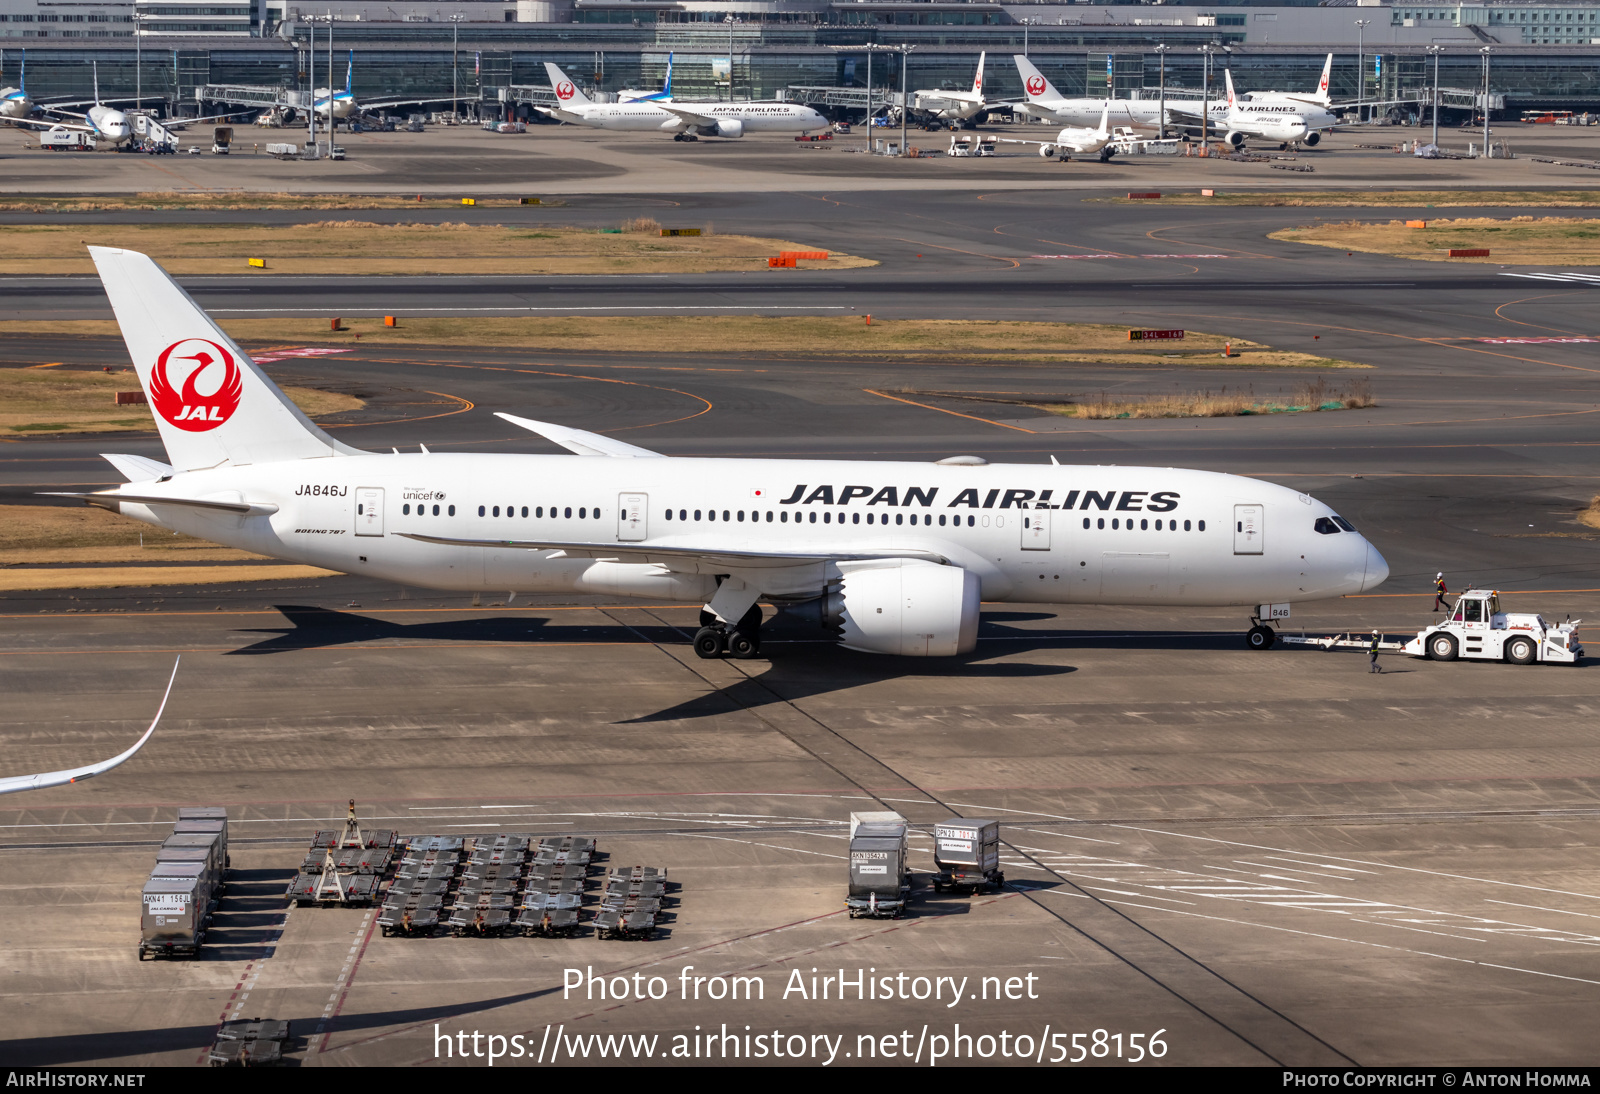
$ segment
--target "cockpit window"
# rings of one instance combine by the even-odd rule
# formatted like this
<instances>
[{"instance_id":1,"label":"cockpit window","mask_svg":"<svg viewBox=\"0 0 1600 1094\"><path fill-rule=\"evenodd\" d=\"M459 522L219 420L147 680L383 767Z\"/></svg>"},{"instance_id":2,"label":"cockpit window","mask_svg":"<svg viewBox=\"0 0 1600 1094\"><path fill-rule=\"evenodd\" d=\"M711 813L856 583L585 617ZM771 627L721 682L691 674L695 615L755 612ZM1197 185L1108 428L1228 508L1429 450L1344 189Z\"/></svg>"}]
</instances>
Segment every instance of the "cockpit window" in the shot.
<instances>
[{"instance_id":1,"label":"cockpit window","mask_svg":"<svg viewBox=\"0 0 1600 1094\"><path fill-rule=\"evenodd\" d=\"M1314 525L1314 529L1317 533L1325 535L1334 534L1338 534L1341 530L1334 520L1327 517L1322 517L1317 519Z\"/></svg>"},{"instance_id":2,"label":"cockpit window","mask_svg":"<svg viewBox=\"0 0 1600 1094\"><path fill-rule=\"evenodd\" d=\"M1355 532L1356 530L1350 522L1340 516L1334 515L1331 520L1346 532Z\"/></svg>"}]
</instances>

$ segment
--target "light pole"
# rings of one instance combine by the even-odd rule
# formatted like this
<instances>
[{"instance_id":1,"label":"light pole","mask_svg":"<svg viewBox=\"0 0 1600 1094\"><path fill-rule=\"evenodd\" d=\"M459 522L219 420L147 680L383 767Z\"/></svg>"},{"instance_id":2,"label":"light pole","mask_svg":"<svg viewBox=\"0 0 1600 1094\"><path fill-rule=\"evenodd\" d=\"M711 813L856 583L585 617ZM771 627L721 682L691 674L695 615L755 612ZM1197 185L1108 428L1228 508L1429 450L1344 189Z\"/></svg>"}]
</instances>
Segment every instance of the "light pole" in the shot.
<instances>
[{"instance_id":1,"label":"light pole","mask_svg":"<svg viewBox=\"0 0 1600 1094\"><path fill-rule=\"evenodd\" d=\"M453 115L455 122L460 121L459 102L458 55L458 42L459 22L466 17L460 11L450 16L452 24L452 61Z\"/></svg>"},{"instance_id":2,"label":"light pole","mask_svg":"<svg viewBox=\"0 0 1600 1094\"><path fill-rule=\"evenodd\" d=\"M132 17L135 23L136 55L136 111L142 110L142 22L145 17L142 13L135 11Z\"/></svg>"},{"instance_id":3,"label":"light pole","mask_svg":"<svg viewBox=\"0 0 1600 1094\"><path fill-rule=\"evenodd\" d=\"M1203 68L1202 130L1202 145L1203 149L1209 145L1209 117L1210 105L1209 94L1211 57L1213 49L1212 44L1205 44L1198 48L1204 53Z\"/></svg>"},{"instance_id":4,"label":"light pole","mask_svg":"<svg viewBox=\"0 0 1600 1094\"><path fill-rule=\"evenodd\" d=\"M1029 52L1029 26L1037 24L1041 21L1038 17L1027 17L1020 20L1024 29L1024 57L1027 57Z\"/></svg>"},{"instance_id":5,"label":"light pole","mask_svg":"<svg viewBox=\"0 0 1600 1094\"><path fill-rule=\"evenodd\" d=\"M907 153L908 91L907 73L909 65L909 53L916 47L903 43L899 47L902 59L901 131L900 154L903 158Z\"/></svg>"},{"instance_id":6,"label":"light pole","mask_svg":"<svg viewBox=\"0 0 1600 1094\"><path fill-rule=\"evenodd\" d=\"M1158 124L1158 139L1165 140L1164 72L1165 54L1171 48L1163 42L1155 47L1159 60Z\"/></svg>"},{"instance_id":7,"label":"light pole","mask_svg":"<svg viewBox=\"0 0 1600 1094\"><path fill-rule=\"evenodd\" d=\"M1489 158L1490 122L1489 114L1490 104L1490 58L1493 47L1485 46L1480 49L1483 61L1483 153L1485 158Z\"/></svg>"},{"instance_id":8,"label":"light pole","mask_svg":"<svg viewBox=\"0 0 1600 1094\"><path fill-rule=\"evenodd\" d=\"M308 135L307 146L314 156L316 151L316 126L315 77L315 45L314 22L312 17L307 17L308 41L307 59L308 67Z\"/></svg>"},{"instance_id":9,"label":"light pole","mask_svg":"<svg viewBox=\"0 0 1600 1094\"><path fill-rule=\"evenodd\" d=\"M1432 121L1432 143L1437 148L1439 136L1439 56L1442 51L1442 47L1438 45L1430 45L1427 51L1433 58Z\"/></svg>"},{"instance_id":10,"label":"light pole","mask_svg":"<svg viewBox=\"0 0 1600 1094\"><path fill-rule=\"evenodd\" d=\"M1364 28L1371 23L1370 19L1362 20L1358 19L1354 22L1358 30L1358 75L1357 104L1358 124L1363 121L1364 92L1365 86L1364 59Z\"/></svg>"}]
</instances>

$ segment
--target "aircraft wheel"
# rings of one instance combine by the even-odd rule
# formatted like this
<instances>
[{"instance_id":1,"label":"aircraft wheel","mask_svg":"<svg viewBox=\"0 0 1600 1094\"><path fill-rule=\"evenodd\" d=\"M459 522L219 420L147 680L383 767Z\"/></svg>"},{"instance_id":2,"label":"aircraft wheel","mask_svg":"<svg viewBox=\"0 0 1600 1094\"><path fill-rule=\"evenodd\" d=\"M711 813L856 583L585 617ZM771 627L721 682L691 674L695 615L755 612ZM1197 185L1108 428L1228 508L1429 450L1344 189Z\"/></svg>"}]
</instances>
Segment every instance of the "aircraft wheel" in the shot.
<instances>
[{"instance_id":1,"label":"aircraft wheel","mask_svg":"<svg viewBox=\"0 0 1600 1094\"><path fill-rule=\"evenodd\" d=\"M724 636L718 631L712 628L701 628L696 634L693 642L695 653L702 659L716 659L721 657L724 651Z\"/></svg>"},{"instance_id":2,"label":"aircraft wheel","mask_svg":"<svg viewBox=\"0 0 1600 1094\"><path fill-rule=\"evenodd\" d=\"M759 636L748 634L741 630L736 629L728 634L727 646L729 654L735 659L746 660L756 658L759 654Z\"/></svg>"},{"instance_id":3,"label":"aircraft wheel","mask_svg":"<svg viewBox=\"0 0 1600 1094\"><path fill-rule=\"evenodd\" d=\"M1523 637L1512 638L1506 647L1506 658L1512 663L1522 665L1533 663L1536 653L1535 647L1531 639Z\"/></svg>"},{"instance_id":4,"label":"aircraft wheel","mask_svg":"<svg viewBox=\"0 0 1600 1094\"><path fill-rule=\"evenodd\" d=\"M1248 631L1245 639L1247 647L1252 650L1268 650L1275 644L1276 635L1272 628L1264 625L1257 625Z\"/></svg>"},{"instance_id":5,"label":"aircraft wheel","mask_svg":"<svg viewBox=\"0 0 1600 1094\"><path fill-rule=\"evenodd\" d=\"M1427 652L1429 659L1445 662L1456 660L1458 650L1456 639L1448 633L1437 633L1428 639Z\"/></svg>"}]
</instances>

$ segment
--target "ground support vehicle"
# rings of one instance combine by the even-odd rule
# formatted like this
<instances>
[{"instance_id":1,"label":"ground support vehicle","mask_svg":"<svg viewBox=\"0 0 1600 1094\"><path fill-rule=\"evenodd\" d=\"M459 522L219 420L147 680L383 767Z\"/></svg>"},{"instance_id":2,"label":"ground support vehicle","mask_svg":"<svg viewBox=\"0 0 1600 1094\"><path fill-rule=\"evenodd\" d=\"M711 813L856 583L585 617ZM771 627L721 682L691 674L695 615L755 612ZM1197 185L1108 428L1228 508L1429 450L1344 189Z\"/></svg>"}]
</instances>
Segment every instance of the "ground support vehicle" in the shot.
<instances>
[{"instance_id":1,"label":"ground support vehicle","mask_svg":"<svg viewBox=\"0 0 1600 1094\"><path fill-rule=\"evenodd\" d=\"M391 888L377 919L378 924L384 936L426 937L434 934L440 923L444 897L439 894L420 893L415 890L395 889Z\"/></svg>"},{"instance_id":2,"label":"ground support vehicle","mask_svg":"<svg viewBox=\"0 0 1600 1094\"><path fill-rule=\"evenodd\" d=\"M596 914L594 922L597 935L606 939L633 940L653 938L661 914L667 886L667 871L663 868L634 866L611 871L608 876L600 910Z\"/></svg>"},{"instance_id":3,"label":"ground support vehicle","mask_svg":"<svg viewBox=\"0 0 1600 1094\"><path fill-rule=\"evenodd\" d=\"M1581 620L1556 624L1545 621L1539 614L1503 613L1496 591L1470 589L1463 593L1445 619L1418 631L1412 639L1391 640L1387 634L1377 634L1377 650L1386 653L1400 652L1437 661L1452 661L1460 658L1509 662L1514 664L1551 663L1576 664L1584 655L1578 630ZM1311 636L1280 636L1286 644L1315 646L1325 649L1372 650L1373 635L1354 631L1335 635Z\"/></svg>"},{"instance_id":4,"label":"ground support vehicle","mask_svg":"<svg viewBox=\"0 0 1600 1094\"><path fill-rule=\"evenodd\" d=\"M212 1067L246 1067L279 1066L283 1063L283 1055L293 1043L291 1023L284 1021L255 1019L224 1022L208 1055L208 1061Z\"/></svg>"},{"instance_id":5,"label":"ground support vehicle","mask_svg":"<svg viewBox=\"0 0 1600 1094\"><path fill-rule=\"evenodd\" d=\"M1497 591L1469 590L1461 595L1447 619L1422 630L1402 647L1404 652L1438 661L1451 661L1459 658L1505 661L1516 664L1531 664L1537 662L1576 664L1584 655L1576 623L1549 624L1538 614L1502 612Z\"/></svg>"},{"instance_id":6,"label":"ground support vehicle","mask_svg":"<svg viewBox=\"0 0 1600 1094\"><path fill-rule=\"evenodd\" d=\"M999 824L997 820L958 819L938 823L935 827L935 862L938 872L931 883L936 891L953 890L973 893L991 888L1002 888L1006 880L999 864Z\"/></svg>"},{"instance_id":7,"label":"ground support vehicle","mask_svg":"<svg viewBox=\"0 0 1600 1094\"><path fill-rule=\"evenodd\" d=\"M63 128L53 128L42 133L40 137L40 145L43 149L57 151L78 151L93 152L96 146L92 134Z\"/></svg>"},{"instance_id":8,"label":"ground support vehicle","mask_svg":"<svg viewBox=\"0 0 1600 1094\"><path fill-rule=\"evenodd\" d=\"M851 917L899 918L910 900L911 887L908 866L908 827L903 817L896 813L852 813L849 846L849 886L845 903Z\"/></svg>"}]
</instances>

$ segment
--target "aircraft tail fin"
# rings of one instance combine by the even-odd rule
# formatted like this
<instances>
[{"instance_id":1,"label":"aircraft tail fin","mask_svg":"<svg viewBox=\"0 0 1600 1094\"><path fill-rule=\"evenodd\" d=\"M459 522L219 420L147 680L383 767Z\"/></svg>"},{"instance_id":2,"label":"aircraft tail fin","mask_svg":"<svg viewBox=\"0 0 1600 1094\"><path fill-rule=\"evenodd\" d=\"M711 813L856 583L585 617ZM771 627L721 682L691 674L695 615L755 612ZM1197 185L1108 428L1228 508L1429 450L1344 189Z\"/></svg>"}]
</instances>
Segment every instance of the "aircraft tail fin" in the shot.
<instances>
[{"instance_id":1,"label":"aircraft tail fin","mask_svg":"<svg viewBox=\"0 0 1600 1094\"><path fill-rule=\"evenodd\" d=\"M95 104L99 105L101 101L98 86L98 79L97 60L92 63L93 88Z\"/></svg>"},{"instance_id":2,"label":"aircraft tail fin","mask_svg":"<svg viewBox=\"0 0 1600 1094\"><path fill-rule=\"evenodd\" d=\"M981 96L983 89L984 72L986 56L986 51L981 51L971 92L975 96Z\"/></svg>"},{"instance_id":3,"label":"aircraft tail fin","mask_svg":"<svg viewBox=\"0 0 1600 1094\"><path fill-rule=\"evenodd\" d=\"M1331 69L1333 61L1333 54L1329 53L1326 58L1314 99L1314 100L1325 107L1331 103Z\"/></svg>"},{"instance_id":4,"label":"aircraft tail fin","mask_svg":"<svg viewBox=\"0 0 1600 1094\"><path fill-rule=\"evenodd\" d=\"M347 64L347 75L345 88L345 92L349 95L352 91L353 63L353 48L349 53Z\"/></svg>"},{"instance_id":5,"label":"aircraft tail fin","mask_svg":"<svg viewBox=\"0 0 1600 1094\"><path fill-rule=\"evenodd\" d=\"M669 99L672 97L672 75L674 59L674 54L669 52L663 91L664 96Z\"/></svg>"},{"instance_id":6,"label":"aircraft tail fin","mask_svg":"<svg viewBox=\"0 0 1600 1094\"><path fill-rule=\"evenodd\" d=\"M26 65L26 49L21 50L21 56L19 72L19 91L26 95L25 79Z\"/></svg>"},{"instance_id":7,"label":"aircraft tail fin","mask_svg":"<svg viewBox=\"0 0 1600 1094\"><path fill-rule=\"evenodd\" d=\"M152 259L136 251L93 246L89 250L109 299L172 466L178 471L360 453L327 435L311 421Z\"/></svg>"},{"instance_id":8,"label":"aircraft tail fin","mask_svg":"<svg viewBox=\"0 0 1600 1094\"><path fill-rule=\"evenodd\" d=\"M1227 97L1227 108L1231 112L1236 108L1237 102L1236 95L1230 69L1225 69L1225 82Z\"/></svg>"},{"instance_id":9,"label":"aircraft tail fin","mask_svg":"<svg viewBox=\"0 0 1600 1094\"><path fill-rule=\"evenodd\" d=\"M559 66L550 62L545 62L548 78L556 95L559 107L590 104L591 100L587 96L564 72Z\"/></svg>"},{"instance_id":10,"label":"aircraft tail fin","mask_svg":"<svg viewBox=\"0 0 1600 1094\"><path fill-rule=\"evenodd\" d=\"M1047 103L1061 100L1062 96L1034 65L1024 55L1014 55L1014 59L1022 79L1026 96L1029 103Z\"/></svg>"},{"instance_id":11,"label":"aircraft tail fin","mask_svg":"<svg viewBox=\"0 0 1600 1094\"><path fill-rule=\"evenodd\" d=\"M1097 135L1103 138L1109 136L1109 113L1111 108L1109 100L1103 110L1102 116L1097 131Z\"/></svg>"}]
</instances>

